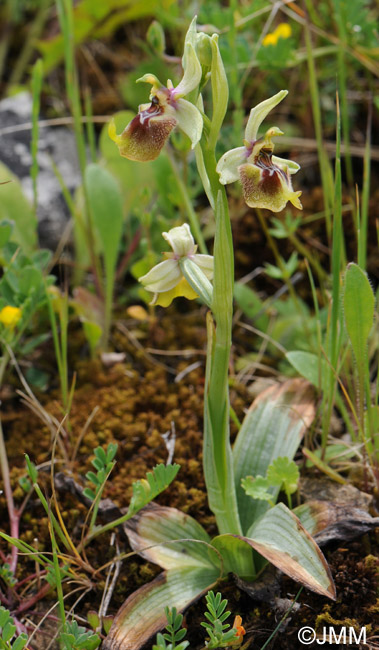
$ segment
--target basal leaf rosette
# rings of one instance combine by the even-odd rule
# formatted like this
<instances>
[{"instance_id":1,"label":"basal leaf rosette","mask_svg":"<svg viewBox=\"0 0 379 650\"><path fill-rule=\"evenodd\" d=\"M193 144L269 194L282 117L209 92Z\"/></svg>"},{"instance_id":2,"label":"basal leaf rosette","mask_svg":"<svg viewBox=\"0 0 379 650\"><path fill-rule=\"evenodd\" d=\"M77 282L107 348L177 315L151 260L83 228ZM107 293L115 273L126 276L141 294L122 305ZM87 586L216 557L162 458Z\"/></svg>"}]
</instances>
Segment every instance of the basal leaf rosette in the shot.
<instances>
[{"instance_id":1,"label":"basal leaf rosette","mask_svg":"<svg viewBox=\"0 0 379 650\"><path fill-rule=\"evenodd\" d=\"M297 172L300 168L297 163L273 155L274 147L271 137L283 134L277 127L273 127L268 130L263 138L257 138L258 130L262 122L268 114L287 94L287 90L282 90L272 97L262 102L251 110L245 132L244 146L233 149L225 153L218 162L217 169L222 184L227 184L240 180L243 188L244 199L249 207L264 208L276 212L283 210L289 200L297 209L303 209L299 199L301 192L292 189L291 175Z\"/></svg>"}]
</instances>

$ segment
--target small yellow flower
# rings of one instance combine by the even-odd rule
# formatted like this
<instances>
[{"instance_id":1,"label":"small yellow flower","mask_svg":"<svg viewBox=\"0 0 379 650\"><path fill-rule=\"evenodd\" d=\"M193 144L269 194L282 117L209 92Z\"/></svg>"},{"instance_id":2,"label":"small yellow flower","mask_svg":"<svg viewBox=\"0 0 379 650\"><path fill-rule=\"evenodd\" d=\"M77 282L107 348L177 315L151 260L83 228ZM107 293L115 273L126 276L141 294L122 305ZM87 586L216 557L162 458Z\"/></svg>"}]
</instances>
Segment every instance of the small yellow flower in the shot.
<instances>
[{"instance_id":1,"label":"small yellow flower","mask_svg":"<svg viewBox=\"0 0 379 650\"><path fill-rule=\"evenodd\" d=\"M262 42L262 46L266 47L270 45L276 45L279 39L282 38L286 39L290 37L292 33L291 26L287 23L280 23L274 31L275 32L268 33L264 38Z\"/></svg>"},{"instance_id":2,"label":"small yellow flower","mask_svg":"<svg viewBox=\"0 0 379 650\"><path fill-rule=\"evenodd\" d=\"M22 317L22 309L8 305L1 309L0 314L0 321L6 328L13 329Z\"/></svg>"},{"instance_id":3,"label":"small yellow flower","mask_svg":"<svg viewBox=\"0 0 379 650\"><path fill-rule=\"evenodd\" d=\"M286 39L290 37L292 33L292 31L291 26L287 23L280 23L277 27L274 32L278 38L282 38Z\"/></svg>"},{"instance_id":4,"label":"small yellow flower","mask_svg":"<svg viewBox=\"0 0 379 650\"><path fill-rule=\"evenodd\" d=\"M262 42L262 44L265 48L266 47L270 45L276 45L278 40L278 36L274 33L268 33L264 38Z\"/></svg>"}]
</instances>

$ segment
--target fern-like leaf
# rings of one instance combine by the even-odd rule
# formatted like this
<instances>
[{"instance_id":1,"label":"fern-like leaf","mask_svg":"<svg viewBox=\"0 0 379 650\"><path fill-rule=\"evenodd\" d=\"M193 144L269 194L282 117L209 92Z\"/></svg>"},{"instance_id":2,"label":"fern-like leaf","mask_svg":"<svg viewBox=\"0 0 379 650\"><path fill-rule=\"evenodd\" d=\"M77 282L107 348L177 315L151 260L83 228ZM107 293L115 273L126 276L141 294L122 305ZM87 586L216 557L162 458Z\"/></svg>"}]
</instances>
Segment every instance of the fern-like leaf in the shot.
<instances>
[{"instance_id":1,"label":"fern-like leaf","mask_svg":"<svg viewBox=\"0 0 379 650\"><path fill-rule=\"evenodd\" d=\"M152 472L148 472L145 478L134 482L132 486L133 492L128 511L128 515L130 516L135 514L146 505L152 501L156 496L166 489L176 476L180 467L177 463L167 465L161 464L156 466Z\"/></svg>"}]
</instances>

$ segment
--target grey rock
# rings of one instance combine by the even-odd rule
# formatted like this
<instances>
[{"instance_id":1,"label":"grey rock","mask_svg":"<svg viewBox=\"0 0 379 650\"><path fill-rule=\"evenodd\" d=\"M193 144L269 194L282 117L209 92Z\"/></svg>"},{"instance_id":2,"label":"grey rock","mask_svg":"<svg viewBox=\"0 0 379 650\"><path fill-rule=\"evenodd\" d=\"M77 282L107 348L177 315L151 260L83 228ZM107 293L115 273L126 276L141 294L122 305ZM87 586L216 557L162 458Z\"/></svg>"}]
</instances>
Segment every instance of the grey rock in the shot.
<instances>
[{"instance_id":1,"label":"grey rock","mask_svg":"<svg viewBox=\"0 0 379 650\"><path fill-rule=\"evenodd\" d=\"M65 127L45 126L40 126L38 148L38 154L39 173L37 182L38 196L38 204L37 211L39 240L42 247L55 249L70 217L69 212L62 194L59 182L53 170L52 161L55 163L69 191L73 193L81 181L76 149L75 138L71 130ZM20 180L24 193L29 200L33 201L32 181L30 175L30 170L32 159L30 151L31 137L31 127L7 132L8 127L14 127L31 122L32 98L28 92L23 92L0 101L0 159Z\"/></svg>"}]
</instances>

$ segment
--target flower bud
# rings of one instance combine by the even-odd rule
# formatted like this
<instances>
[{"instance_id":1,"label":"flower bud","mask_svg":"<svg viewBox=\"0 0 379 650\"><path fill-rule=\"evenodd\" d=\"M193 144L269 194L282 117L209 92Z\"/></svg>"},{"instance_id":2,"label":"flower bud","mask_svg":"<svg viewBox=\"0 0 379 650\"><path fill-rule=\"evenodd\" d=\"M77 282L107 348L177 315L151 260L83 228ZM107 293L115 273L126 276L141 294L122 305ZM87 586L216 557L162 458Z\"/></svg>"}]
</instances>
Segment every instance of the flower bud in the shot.
<instances>
[{"instance_id":1,"label":"flower bud","mask_svg":"<svg viewBox=\"0 0 379 650\"><path fill-rule=\"evenodd\" d=\"M212 50L211 37L203 32L197 33L196 44L196 53L198 57L199 61L203 68L210 69L212 62Z\"/></svg>"},{"instance_id":2,"label":"flower bud","mask_svg":"<svg viewBox=\"0 0 379 650\"><path fill-rule=\"evenodd\" d=\"M154 51L161 55L165 52L166 46L165 35L162 26L158 21L154 20L150 25L147 32L147 41Z\"/></svg>"}]
</instances>

